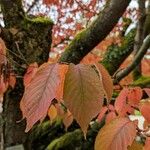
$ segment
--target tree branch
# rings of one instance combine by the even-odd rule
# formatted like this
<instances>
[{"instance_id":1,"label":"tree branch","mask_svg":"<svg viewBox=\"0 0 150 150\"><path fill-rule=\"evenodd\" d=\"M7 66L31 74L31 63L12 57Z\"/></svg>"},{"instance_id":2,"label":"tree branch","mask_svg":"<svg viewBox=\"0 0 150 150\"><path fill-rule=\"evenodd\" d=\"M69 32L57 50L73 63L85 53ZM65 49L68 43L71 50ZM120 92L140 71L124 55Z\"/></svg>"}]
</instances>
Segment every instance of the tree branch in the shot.
<instances>
[{"instance_id":1,"label":"tree branch","mask_svg":"<svg viewBox=\"0 0 150 150\"><path fill-rule=\"evenodd\" d=\"M140 62L146 53L148 49L150 46L150 33L146 38L143 44L138 52L135 57L132 63L125 69L119 72L115 75L114 84L118 83L118 82L130 73Z\"/></svg>"},{"instance_id":2,"label":"tree branch","mask_svg":"<svg viewBox=\"0 0 150 150\"><path fill-rule=\"evenodd\" d=\"M78 34L76 36L66 49L64 53L62 55L60 59L61 62L66 62L71 63L71 62L76 64L80 62L84 56L88 53L98 44L105 38L114 27L117 23L119 19L122 15L129 4L131 0L111 0L106 6L103 11L99 14L97 18L89 27Z\"/></svg>"}]
</instances>

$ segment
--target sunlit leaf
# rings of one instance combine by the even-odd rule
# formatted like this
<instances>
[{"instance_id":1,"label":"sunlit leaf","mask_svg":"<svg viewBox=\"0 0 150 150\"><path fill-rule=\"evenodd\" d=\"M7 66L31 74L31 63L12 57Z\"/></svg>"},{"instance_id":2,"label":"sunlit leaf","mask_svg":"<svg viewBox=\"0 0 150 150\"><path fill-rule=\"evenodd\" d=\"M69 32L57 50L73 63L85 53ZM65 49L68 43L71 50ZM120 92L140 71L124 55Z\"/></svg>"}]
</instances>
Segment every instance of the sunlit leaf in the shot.
<instances>
[{"instance_id":1,"label":"sunlit leaf","mask_svg":"<svg viewBox=\"0 0 150 150\"><path fill-rule=\"evenodd\" d=\"M104 126L99 132L96 138L95 145L95 150L127 150L127 147L132 144L133 141L136 135L136 127L134 123L127 118L117 118Z\"/></svg>"}]
</instances>

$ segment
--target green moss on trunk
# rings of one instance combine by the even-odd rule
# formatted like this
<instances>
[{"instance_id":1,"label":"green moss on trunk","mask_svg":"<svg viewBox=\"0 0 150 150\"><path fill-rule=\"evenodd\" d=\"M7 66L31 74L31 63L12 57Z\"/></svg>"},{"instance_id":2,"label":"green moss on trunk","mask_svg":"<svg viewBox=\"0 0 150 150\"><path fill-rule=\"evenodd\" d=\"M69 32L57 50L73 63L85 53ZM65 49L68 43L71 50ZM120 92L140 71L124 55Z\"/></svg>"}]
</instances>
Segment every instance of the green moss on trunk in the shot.
<instances>
[{"instance_id":1,"label":"green moss on trunk","mask_svg":"<svg viewBox=\"0 0 150 150\"><path fill-rule=\"evenodd\" d=\"M135 29L132 29L125 37L122 42L121 46L115 45L111 45L108 49L101 63L102 63L112 76L115 73L120 66L133 50L135 34L136 33Z\"/></svg>"}]
</instances>

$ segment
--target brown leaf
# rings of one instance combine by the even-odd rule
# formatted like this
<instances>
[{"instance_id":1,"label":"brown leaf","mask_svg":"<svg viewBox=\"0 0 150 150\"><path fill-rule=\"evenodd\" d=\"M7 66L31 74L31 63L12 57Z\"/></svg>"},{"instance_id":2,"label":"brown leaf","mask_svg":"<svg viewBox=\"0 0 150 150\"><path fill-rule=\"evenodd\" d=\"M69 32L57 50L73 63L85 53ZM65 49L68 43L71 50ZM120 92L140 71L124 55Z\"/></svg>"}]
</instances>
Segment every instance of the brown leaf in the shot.
<instances>
[{"instance_id":1,"label":"brown leaf","mask_svg":"<svg viewBox=\"0 0 150 150\"><path fill-rule=\"evenodd\" d=\"M136 127L134 123L127 118L123 117L124 118L117 118L104 126L99 132L96 138L95 145L95 150L127 150L127 147L132 144L133 141L136 135Z\"/></svg>"},{"instance_id":2,"label":"brown leaf","mask_svg":"<svg viewBox=\"0 0 150 150\"><path fill-rule=\"evenodd\" d=\"M102 106L103 102L103 98L104 96L102 83L99 78L97 74L94 69L87 65L82 64L76 65L70 64L69 67L68 71L66 75L64 89L64 95L63 97L65 104L74 117L77 121L81 127L81 128L84 133L84 135L86 135L87 129L90 122L92 118L96 117L96 116L99 112Z\"/></svg>"},{"instance_id":3,"label":"brown leaf","mask_svg":"<svg viewBox=\"0 0 150 150\"><path fill-rule=\"evenodd\" d=\"M56 64L53 64L45 63L39 68L30 84L25 88L25 91L22 99L20 105L23 114L23 118L25 118L27 119L27 123L26 132L30 130L35 123L39 120L44 118L47 114L47 112L52 100L56 97L56 90L59 84L58 66L60 65Z\"/></svg>"}]
</instances>

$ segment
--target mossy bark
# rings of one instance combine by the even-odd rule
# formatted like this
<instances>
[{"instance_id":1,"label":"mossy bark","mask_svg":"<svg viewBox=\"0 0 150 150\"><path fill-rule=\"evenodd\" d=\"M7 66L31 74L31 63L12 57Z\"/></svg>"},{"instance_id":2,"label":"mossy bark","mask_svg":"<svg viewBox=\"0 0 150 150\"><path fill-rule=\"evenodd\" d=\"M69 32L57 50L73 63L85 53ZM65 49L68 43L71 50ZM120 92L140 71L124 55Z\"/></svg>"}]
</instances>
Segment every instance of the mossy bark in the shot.
<instances>
[{"instance_id":1,"label":"mossy bark","mask_svg":"<svg viewBox=\"0 0 150 150\"><path fill-rule=\"evenodd\" d=\"M1 36L5 42L8 49L7 54L8 52L8 59L13 67L17 76L21 76L25 73L25 69L30 63L37 62L39 65L48 60L51 42L51 33L53 24L52 21L44 18L28 19L25 15L22 8L21 0L1 0L2 11L4 15L5 28L2 29ZM20 121L22 122L17 123L18 120L21 120L22 116L19 106L20 101L24 90L22 78L19 78L14 89L10 89L5 95L4 100L4 113L3 111L4 125L3 127L4 131L4 136L5 148L13 145L20 144L24 144L26 140L27 135L24 131L25 127L25 121ZM17 57L15 54L20 55Z\"/></svg>"},{"instance_id":2,"label":"mossy bark","mask_svg":"<svg viewBox=\"0 0 150 150\"><path fill-rule=\"evenodd\" d=\"M122 42L121 46L116 45L112 45L109 47L108 48L107 52L105 54L103 59L101 63L103 64L110 74L111 75L113 75L124 61L129 55L130 54L131 54L133 50L134 44L135 33L136 33L135 29L132 29L124 38Z\"/></svg>"}]
</instances>

